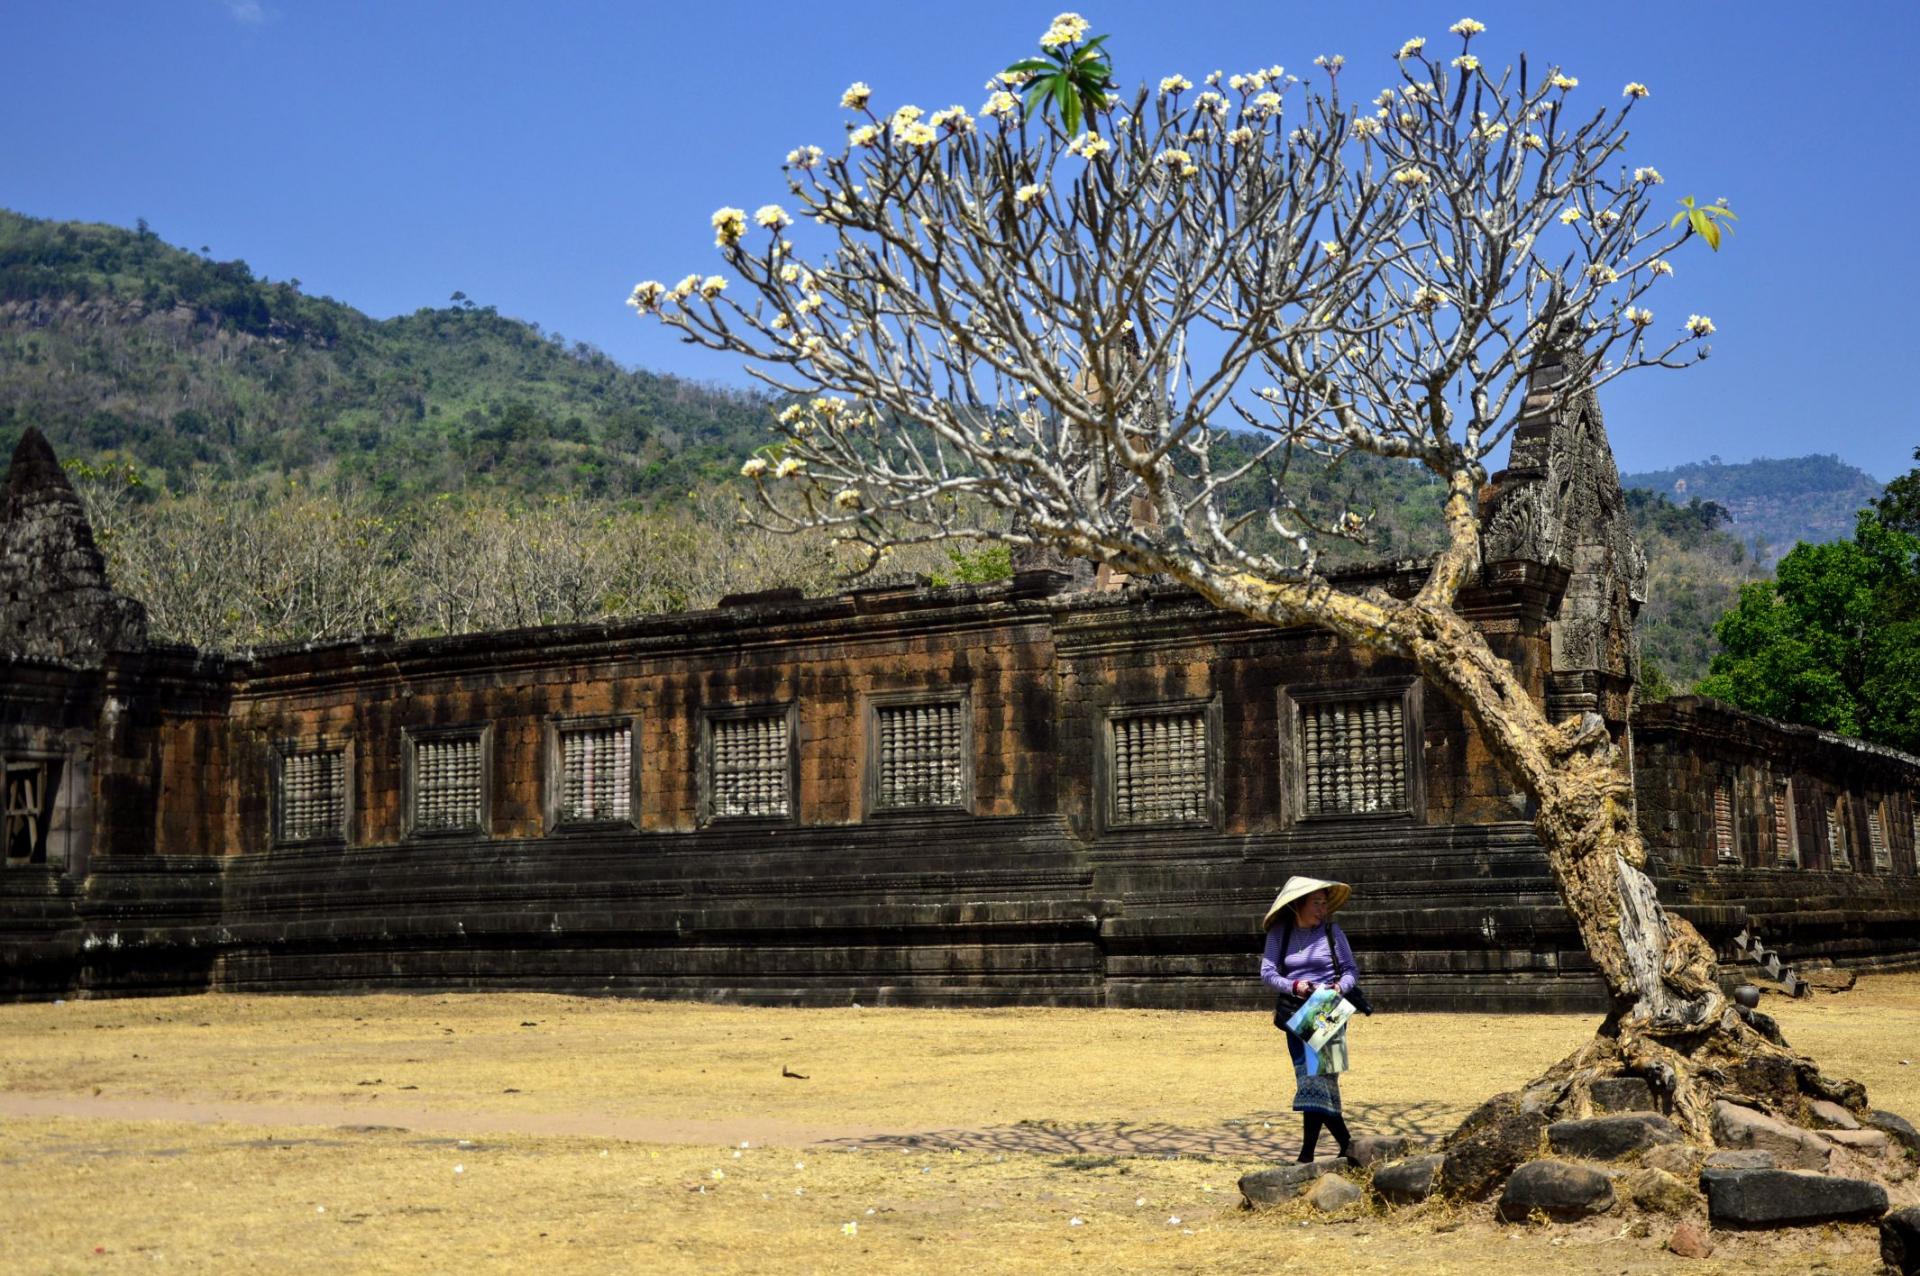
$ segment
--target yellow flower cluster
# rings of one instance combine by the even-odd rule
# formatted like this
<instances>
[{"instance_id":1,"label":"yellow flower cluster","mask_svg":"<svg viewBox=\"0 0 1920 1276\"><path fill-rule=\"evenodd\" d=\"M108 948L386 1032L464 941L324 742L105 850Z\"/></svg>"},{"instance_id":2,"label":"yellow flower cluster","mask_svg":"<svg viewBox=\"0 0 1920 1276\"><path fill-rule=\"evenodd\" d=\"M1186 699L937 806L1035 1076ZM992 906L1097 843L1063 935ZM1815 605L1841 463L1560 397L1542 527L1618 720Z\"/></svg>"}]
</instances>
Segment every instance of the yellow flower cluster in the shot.
<instances>
[{"instance_id":1,"label":"yellow flower cluster","mask_svg":"<svg viewBox=\"0 0 1920 1276\"><path fill-rule=\"evenodd\" d=\"M1361 117L1354 120L1352 126L1352 132L1353 136L1364 140L1378 135L1382 129L1382 125L1378 120Z\"/></svg>"},{"instance_id":2,"label":"yellow flower cluster","mask_svg":"<svg viewBox=\"0 0 1920 1276\"><path fill-rule=\"evenodd\" d=\"M1714 323L1709 317L1697 314L1690 314L1686 322L1686 328L1695 337L1702 338L1712 335L1716 330Z\"/></svg>"},{"instance_id":3,"label":"yellow flower cluster","mask_svg":"<svg viewBox=\"0 0 1920 1276\"><path fill-rule=\"evenodd\" d=\"M908 125L896 135L900 145L929 147L938 141L938 132L928 124L916 122Z\"/></svg>"},{"instance_id":4,"label":"yellow flower cluster","mask_svg":"<svg viewBox=\"0 0 1920 1276\"><path fill-rule=\"evenodd\" d=\"M879 134L879 129L875 126L870 124L861 126L850 131L848 135L848 141L851 146L858 147L871 147L876 144Z\"/></svg>"},{"instance_id":5,"label":"yellow flower cluster","mask_svg":"<svg viewBox=\"0 0 1920 1276\"><path fill-rule=\"evenodd\" d=\"M1066 148L1069 154L1079 155L1092 159L1111 150L1110 142L1096 134L1087 132L1072 140Z\"/></svg>"},{"instance_id":6,"label":"yellow flower cluster","mask_svg":"<svg viewBox=\"0 0 1920 1276\"><path fill-rule=\"evenodd\" d=\"M1057 15L1039 41L1042 47L1052 49L1081 40L1089 28L1088 21L1076 13L1067 12Z\"/></svg>"},{"instance_id":7,"label":"yellow flower cluster","mask_svg":"<svg viewBox=\"0 0 1920 1276\"><path fill-rule=\"evenodd\" d=\"M1578 207L1569 207L1558 213L1558 220L1565 225L1572 225L1581 220L1583 213Z\"/></svg>"},{"instance_id":8,"label":"yellow flower cluster","mask_svg":"<svg viewBox=\"0 0 1920 1276\"><path fill-rule=\"evenodd\" d=\"M767 461L760 457L751 457L742 466L740 472L742 476L756 479L765 474L769 467Z\"/></svg>"},{"instance_id":9,"label":"yellow flower cluster","mask_svg":"<svg viewBox=\"0 0 1920 1276\"><path fill-rule=\"evenodd\" d=\"M1538 151L1545 150L1545 141L1539 134L1527 133L1521 138L1521 144L1525 149Z\"/></svg>"},{"instance_id":10,"label":"yellow flower cluster","mask_svg":"<svg viewBox=\"0 0 1920 1276\"><path fill-rule=\"evenodd\" d=\"M649 280L636 284L626 303L642 316L658 311L668 291L657 281Z\"/></svg>"},{"instance_id":11,"label":"yellow flower cluster","mask_svg":"<svg viewBox=\"0 0 1920 1276\"><path fill-rule=\"evenodd\" d=\"M1229 109L1229 101L1223 96L1210 90L1201 93L1195 100L1196 111L1213 115L1216 119L1224 117Z\"/></svg>"},{"instance_id":12,"label":"yellow flower cluster","mask_svg":"<svg viewBox=\"0 0 1920 1276\"><path fill-rule=\"evenodd\" d=\"M1579 82L1578 78L1556 72L1548 81L1551 87L1563 90L1570 90L1578 86Z\"/></svg>"},{"instance_id":13,"label":"yellow flower cluster","mask_svg":"<svg viewBox=\"0 0 1920 1276\"><path fill-rule=\"evenodd\" d=\"M792 225L792 219L784 209L775 204L768 204L760 207L754 214L754 222L761 227L777 230Z\"/></svg>"},{"instance_id":14,"label":"yellow flower cluster","mask_svg":"<svg viewBox=\"0 0 1920 1276\"><path fill-rule=\"evenodd\" d=\"M1486 28L1484 24L1472 18L1462 18L1447 29L1452 33L1468 38L1484 32Z\"/></svg>"},{"instance_id":15,"label":"yellow flower cluster","mask_svg":"<svg viewBox=\"0 0 1920 1276\"><path fill-rule=\"evenodd\" d=\"M1250 127L1242 126L1229 131L1226 135L1227 142L1237 146L1251 144L1255 138L1254 132Z\"/></svg>"},{"instance_id":16,"label":"yellow flower cluster","mask_svg":"<svg viewBox=\"0 0 1920 1276\"><path fill-rule=\"evenodd\" d=\"M1645 328L1651 325L1654 319L1653 312L1649 309L1628 306L1624 312L1624 317L1636 327Z\"/></svg>"},{"instance_id":17,"label":"yellow flower cluster","mask_svg":"<svg viewBox=\"0 0 1920 1276\"><path fill-rule=\"evenodd\" d=\"M1019 99L1013 94L1004 90L999 90L992 93L980 111L981 115L991 117L1012 117L1019 111Z\"/></svg>"},{"instance_id":18,"label":"yellow flower cluster","mask_svg":"<svg viewBox=\"0 0 1920 1276\"><path fill-rule=\"evenodd\" d=\"M1609 265L1602 263L1590 263L1585 270L1585 274L1602 286L1609 285L1617 282L1619 277L1617 271Z\"/></svg>"},{"instance_id":19,"label":"yellow flower cluster","mask_svg":"<svg viewBox=\"0 0 1920 1276\"><path fill-rule=\"evenodd\" d=\"M974 126L974 119L959 105L955 104L945 109L934 112L929 121L934 128L945 128L956 134L971 132Z\"/></svg>"},{"instance_id":20,"label":"yellow flower cluster","mask_svg":"<svg viewBox=\"0 0 1920 1276\"><path fill-rule=\"evenodd\" d=\"M1407 167L1395 171L1389 180L1394 184L1403 186L1424 188L1432 182L1431 175L1419 168Z\"/></svg>"},{"instance_id":21,"label":"yellow flower cluster","mask_svg":"<svg viewBox=\"0 0 1920 1276\"><path fill-rule=\"evenodd\" d=\"M858 491L850 487L836 492L833 498L833 503L837 508L848 511L855 511L862 508L862 499Z\"/></svg>"},{"instance_id":22,"label":"yellow flower cluster","mask_svg":"<svg viewBox=\"0 0 1920 1276\"><path fill-rule=\"evenodd\" d=\"M1664 183L1664 177L1656 168L1649 166L1635 168L1633 175L1635 182L1655 185Z\"/></svg>"},{"instance_id":23,"label":"yellow flower cluster","mask_svg":"<svg viewBox=\"0 0 1920 1276\"><path fill-rule=\"evenodd\" d=\"M1429 286L1423 285L1412 295L1411 304L1415 309L1428 314L1446 305L1448 300L1444 293Z\"/></svg>"},{"instance_id":24,"label":"yellow flower cluster","mask_svg":"<svg viewBox=\"0 0 1920 1276\"><path fill-rule=\"evenodd\" d=\"M1192 88L1192 82L1182 75L1174 74L1163 78L1159 83L1159 93L1164 94L1178 94Z\"/></svg>"},{"instance_id":25,"label":"yellow flower cluster","mask_svg":"<svg viewBox=\"0 0 1920 1276\"><path fill-rule=\"evenodd\" d=\"M895 110L890 120L890 126L897 131L901 130L921 119L924 114L921 108L911 105L904 105Z\"/></svg>"},{"instance_id":26,"label":"yellow flower cluster","mask_svg":"<svg viewBox=\"0 0 1920 1276\"><path fill-rule=\"evenodd\" d=\"M1331 71L1336 71L1343 67L1345 62L1344 55L1320 55L1313 60L1315 65Z\"/></svg>"},{"instance_id":27,"label":"yellow flower cluster","mask_svg":"<svg viewBox=\"0 0 1920 1276\"><path fill-rule=\"evenodd\" d=\"M1252 101L1252 109L1261 115L1277 113L1281 110L1282 100L1280 94L1269 90L1258 94Z\"/></svg>"},{"instance_id":28,"label":"yellow flower cluster","mask_svg":"<svg viewBox=\"0 0 1920 1276\"><path fill-rule=\"evenodd\" d=\"M803 404L797 403L792 403L783 408L777 415L777 419L780 424L791 426L803 416L806 410Z\"/></svg>"},{"instance_id":29,"label":"yellow flower cluster","mask_svg":"<svg viewBox=\"0 0 1920 1276\"><path fill-rule=\"evenodd\" d=\"M1016 203L1023 206L1041 197L1045 192L1045 186L1038 184L1027 184L1020 187L1015 194Z\"/></svg>"},{"instance_id":30,"label":"yellow flower cluster","mask_svg":"<svg viewBox=\"0 0 1920 1276\"><path fill-rule=\"evenodd\" d=\"M1471 135L1490 141L1496 141L1505 135L1508 131L1508 125L1502 122L1487 119L1483 113Z\"/></svg>"},{"instance_id":31,"label":"yellow flower cluster","mask_svg":"<svg viewBox=\"0 0 1920 1276\"><path fill-rule=\"evenodd\" d=\"M1192 177L1199 171L1188 151L1176 148L1170 148L1160 152L1155 158L1155 162L1174 170L1177 175L1183 178Z\"/></svg>"},{"instance_id":32,"label":"yellow flower cluster","mask_svg":"<svg viewBox=\"0 0 1920 1276\"><path fill-rule=\"evenodd\" d=\"M746 231L746 214L741 208L723 207L715 212L710 220L716 235L715 244L719 247L730 247L737 243Z\"/></svg>"},{"instance_id":33,"label":"yellow flower cluster","mask_svg":"<svg viewBox=\"0 0 1920 1276\"><path fill-rule=\"evenodd\" d=\"M823 156L823 150L817 146L803 146L790 151L787 156L787 165L804 169L811 169L819 163Z\"/></svg>"},{"instance_id":34,"label":"yellow flower cluster","mask_svg":"<svg viewBox=\"0 0 1920 1276\"><path fill-rule=\"evenodd\" d=\"M1426 42L1424 37L1416 36L1405 41L1396 55L1397 59L1404 60L1417 54L1423 49Z\"/></svg>"},{"instance_id":35,"label":"yellow flower cluster","mask_svg":"<svg viewBox=\"0 0 1920 1276\"><path fill-rule=\"evenodd\" d=\"M1319 245L1322 251L1328 258L1337 260L1344 255L1344 249L1336 240L1321 241Z\"/></svg>"},{"instance_id":36,"label":"yellow flower cluster","mask_svg":"<svg viewBox=\"0 0 1920 1276\"><path fill-rule=\"evenodd\" d=\"M841 104L844 108L857 110L862 109L867 105L871 95L871 87L864 82L854 82L842 95Z\"/></svg>"},{"instance_id":37,"label":"yellow flower cluster","mask_svg":"<svg viewBox=\"0 0 1920 1276\"><path fill-rule=\"evenodd\" d=\"M1632 99L1638 99L1650 96L1650 91L1647 85L1636 81L1627 83L1623 90L1623 96Z\"/></svg>"},{"instance_id":38,"label":"yellow flower cluster","mask_svg":"<svg viewBox=\"0 0 1920 1276\"><path fill-rule=\"evenodd\" d=\"M1463 54L1452 59L1452 66L1469 72L1476 71L1480 68L1481 64L1478 57L1470 54Z\"/></svg>"},{"instance_id":39,"label":"yellow flower cluster","mask_svg":"<svg viewBox=\"0 0 1920 1276\"><path fill-rule=\"evenodd\" d=\"M1674 272L1673 265L1664 259L1655 259L1649 263L1649 269L1655 276L1671 276Z\"/></svg>"}]
</instances>

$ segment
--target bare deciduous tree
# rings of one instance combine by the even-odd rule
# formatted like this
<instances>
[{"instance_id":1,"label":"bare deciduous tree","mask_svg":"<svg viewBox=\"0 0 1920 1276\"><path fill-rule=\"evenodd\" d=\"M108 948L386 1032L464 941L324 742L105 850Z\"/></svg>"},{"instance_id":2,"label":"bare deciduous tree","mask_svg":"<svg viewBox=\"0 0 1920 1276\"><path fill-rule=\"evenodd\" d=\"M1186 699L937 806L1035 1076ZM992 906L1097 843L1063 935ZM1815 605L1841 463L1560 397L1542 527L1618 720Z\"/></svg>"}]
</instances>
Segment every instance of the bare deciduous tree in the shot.
<instances>
[{"instance_id":1,"label":"bare deciduous tree","mask_svg":"<svg viewBox=\"0 0 1920 1276\"><path fill-rule=\"evenodd\" d=\"M1598 717L1554 722L1455 605L1484 564L1477 494L1527 395L1567 402L1630 370L1695 363L1714 325L1703 316L1657 322L1648 303L1689 241L1719 242L1723 207L1669 219L1654 208L1662 174L1627 162L1628 119L1648 89L1632 82L1613 106L1582 108L1594 92L1557 67L1492 69L1473 52L1481 24L1463 19L1444 53L1410 39L1387 86L1356 97L1343 58L1319 58L1307 84L1275 66L1196 86L1175 74L1127 98L1093 94L1081 133L1024 107L1004 76L980 110L875 109L863 83L842 98L854 116L842 148L796 148L785 169L801 225L780 205L715 213L716 240L731 273L638 284L629 303L799 397L778 416L779 441L745 463L767 526L827 529L870 548L989 535L1176 579L1223 608L1280 625L1310 624L1407 660L1465 711L1514 782L1537 802L1536 830L1613 1006L1594 1042L1553 1072L1573 1108L1594 1076L1626 1069L1652 1078L1694 1138L1708 1139L1715 1096L1733 1091L1797 1116L1805 1094L1863 1102L1858 1085L1830 1080L1722 997L1709 945L1655 898L1620 752ZM1289 482L1297 458L1369 453L1423 467L1439 481L1447 539L1412 598L1342 590L1321 568L1324 547L1369 536L1365 512L1310 509ZM1251 480L1268 485L1256 514L1232 514L1227 496ZM974 521L983 506L1004 518L991 532Z\"/></svg>"}]
</instances>

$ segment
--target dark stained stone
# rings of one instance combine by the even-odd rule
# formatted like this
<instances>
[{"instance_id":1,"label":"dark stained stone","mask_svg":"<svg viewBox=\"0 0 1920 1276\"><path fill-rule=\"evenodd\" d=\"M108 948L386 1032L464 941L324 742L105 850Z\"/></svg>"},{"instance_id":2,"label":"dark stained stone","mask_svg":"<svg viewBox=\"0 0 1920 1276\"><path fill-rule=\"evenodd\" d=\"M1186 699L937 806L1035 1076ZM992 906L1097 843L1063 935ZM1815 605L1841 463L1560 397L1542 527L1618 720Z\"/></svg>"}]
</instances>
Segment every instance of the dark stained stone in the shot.
<instances>
[{"instance_id":1,"label":"dark stained stone","mask_svg":"<svg viewBox=\"0 0 1920 1276\"><path fill-rule=\"evenodd\" d=\"M1907 1207L1887 1214L1880 1222L1880 1254L1886 1272L1891 1276L1920 1276L1920 1207Z\"/></svg>"},{"instance_id":2,"label":"dark stained stone","mask_svg":"<svg viewBox=\"0 0 1920 1276\"><path fill-rule=\"evenodd\" d=\"M1381 1197L1393 1204L1414 1204L1425 1200L1435 1188L1444 1158L1438 1154L1428 1154L1394 1162L1375 1168L1372 1178L1372 1186Z\"/></svg>"},{"instance_id":3,"label":"dark stained stone","mask_svg":"<svg viewBox=\"0 0 1920 1276\"><path fill-rule=\"evenodd\" d=\"M1303 1186L1313 1182L1325 1175L1328 1168L1323 1164L1291 1164L1250 1172L1242 1176L1238 1185L1247 1207L1261 1207L1277 1205L1295 1198Z\"/></svg>"},{"instance_id":4,"label":"dark stained stone","mask_svg":"<svg viewBox=\"0 0 1920 1276\"><path fill-rule=\"evenodd\" d=\"M1538 1155L1541 1135L1547 1124L1544 1116L1535 1113L1516 1112L1495 1120L1454 1141L1444 1155L1439 1185L1446 1195L1485 1199L1515 1167Z\"/></svg>"},{"instance_id":5,"label":"dark stained stone","mask_svg":"<svg viewBox=\"0 0 1920 1276\"><path fill-rule=\"evenodd\" d=\"M1557 1221L1571 1221L1608 1211L1616 1202L1611 1182L1606 1175L1588 1167L1555 1160L1542 1159L1529 1162L1519 1167L1508 1179L1497 1209L1499 1218L1511 1222L1525 1221L1538 1211Z\"/></svg>"},{"instance_id":6,"label":"dark stained stone","mask_svg":"<svg viewBox=\"0 0 1920 1276\"><path fill-rule=\"evenodd\" d=\"M1869 1127L1880 1130L1905 1147L1910 1154L1920 1158L1920 1132L1905 1118L1892 1113L1876 1110L1867 1114L1866 1123Z\"/></svg>"},{"instance_id":7,"label":"dark stained stone","mask_svg":"<svg viewBox=\"0 0 1920 1276\"><path fill-rule=\"evenodd\" d=\"M1547 1128L1551 1149L1559 1155L1591 1160L1618 1160L1656 1145L1681 1142L1681 1135L1666 1118L1653 1114L1635 1114L1556 1122Z\"/></svg>"},{"instance_id":8,"label":"dark stained stone","mask_svg":"<svg viewBox=\"0 0 1920 1276\"><path fill-rule=\"evenodd\" d=\"M1671 1214L1685 1213L1698 1203L1699 1194L1679 1178L1669 1172L1655 1168L1644 1168L1628 1176L1623 1183L1624 1192L1637 1206L1649 1211Z\"/></svg>"},{"instance_id":9,"label":"dark stained stone","mask_svg":"<svg viewBox=\"0 0 1920 1276\"><path fill-rule=\"evenodd\" d=\"M1653 1091L1645 1079L1637 1076L1601 1078L1591 1083L1590 1094L1595 1111L1604 1114L1635 1112L1656 1112L1657 1108Z\"/></svg>"},{"instance_id":10,"label":"dark stained stone","mask_svg":"<svg viewBox=\"0 0 1920 1276\"><path fill-rule=\"evenodd\" d=\"M1405 1136L1355 1135L1349 1144L1347 1155L1355 1166L1366 1167L1400 1158L1406 1154L1410 1142Z\"/></svg>"},{"instance_id":11,"label":"dark stained stone","mask_svg":"<svg viewBox=\"0 0 1920 1276\"><path fill-rule=\"evenodd\" d=\"M1780 1170L1751 1170L1710 1168L1703 1171L1700 1179L1708 1197L1710 1222L1717 1227L1771 1227L1798 1226L1833 1221L1877 1218L1886 1212L1888 1200L1885 1188L1871 1181Z\"/></svg>"}]
</instances>

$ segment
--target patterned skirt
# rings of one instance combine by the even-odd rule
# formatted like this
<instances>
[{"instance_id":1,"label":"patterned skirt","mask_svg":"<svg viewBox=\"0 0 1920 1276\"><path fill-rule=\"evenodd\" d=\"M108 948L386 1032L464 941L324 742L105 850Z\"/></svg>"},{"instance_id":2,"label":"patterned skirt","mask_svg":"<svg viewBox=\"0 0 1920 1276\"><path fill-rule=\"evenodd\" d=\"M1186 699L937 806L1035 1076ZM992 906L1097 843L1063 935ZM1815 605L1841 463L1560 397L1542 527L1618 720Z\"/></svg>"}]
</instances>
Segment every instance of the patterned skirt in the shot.
<instances>
[{"instance_id":1,"label":"patterned skirt","mask_svg":"<svg viewBox=\"0 0 1920 1276\"><path fill-rule=\"evenodd\" d=\"M1338 1074L1307 1075L1306 1045L1291 1032L1284 1033L1297 1084L1291 1108L1296 1111L1338 1116L1342 1113ZM1340 1043L1344 1048L1344 1039Z\"/></svg>"}]
</instances>

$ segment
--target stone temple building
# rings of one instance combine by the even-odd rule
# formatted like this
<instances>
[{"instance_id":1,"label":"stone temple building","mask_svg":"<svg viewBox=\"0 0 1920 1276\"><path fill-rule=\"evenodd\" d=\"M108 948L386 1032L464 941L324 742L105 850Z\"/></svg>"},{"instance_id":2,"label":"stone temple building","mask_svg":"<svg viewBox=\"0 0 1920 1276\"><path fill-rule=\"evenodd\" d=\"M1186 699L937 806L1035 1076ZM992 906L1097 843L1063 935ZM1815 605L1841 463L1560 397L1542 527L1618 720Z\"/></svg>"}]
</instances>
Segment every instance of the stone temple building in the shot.
<instances>
[{"instance_id":1,"label":"stone temple building","mask_svg":"<svg viewBox=\"0 0 1920 1276\"><path fill-rule=\"evenodd\" d=\"M1215 610L1184 590L1035 560L1000 584L932 589L911 581L818 598L778 593L731 599L713 611L621 622L403 641L376 638L225 656L147 641L142 608L111 590L81 507L44 440L30 430L15 449L0 511L0 757L6 802L0 890L0 995L12 998L222 990L528 989L781 1003L1053 1004L1225 1008L1258 1006L1259 919L1280 881L1299 871L1353 882L1346 922L1375 1002L1401 1008L1592 1008L1600 991L1516 794L1472 728L1408 666L1310 629L1275 629ZM1488 566L1460 605L1553 713L1598 712L1627 746L1662 897L1734 957L1742 934L1795 962L1920 965L1920 759L1684 697L1630 710L1642 570L1597 405L1589 397L1560 412L1533 403L1483 501ZM1412 590L1417 563L1350 571L1344 583Z\"/></svg>"}]
</instances>

